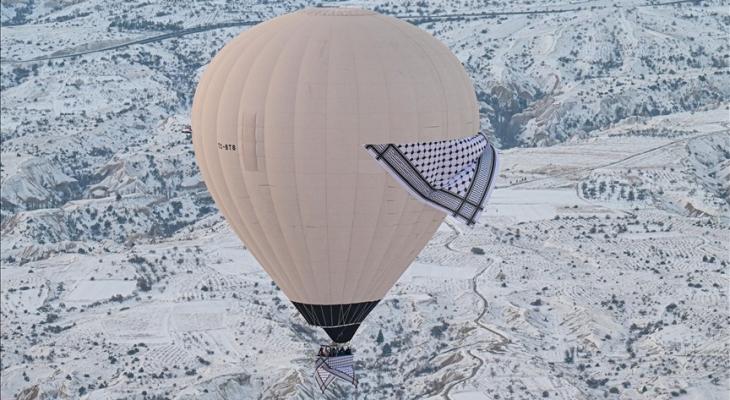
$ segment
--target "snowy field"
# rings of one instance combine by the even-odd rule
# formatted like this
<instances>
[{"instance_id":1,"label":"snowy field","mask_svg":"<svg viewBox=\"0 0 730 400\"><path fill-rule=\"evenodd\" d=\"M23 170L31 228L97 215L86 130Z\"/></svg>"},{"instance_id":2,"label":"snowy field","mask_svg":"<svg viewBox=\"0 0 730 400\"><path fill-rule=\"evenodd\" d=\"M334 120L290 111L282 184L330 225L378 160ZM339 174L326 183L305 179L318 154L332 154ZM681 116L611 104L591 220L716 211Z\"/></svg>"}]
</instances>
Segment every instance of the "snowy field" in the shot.
<instances>
[{"instance_id":1,"label":"snowy field","mask_svg":"<svg viewBox=\"0 0 730 400\"><path fill-rule=\"evenodd\" d=\"M0 285L0 399L449 399L453 400L564 399L726 400L730 394L730 326L728 265L730 258L730 80L727 37L728 1L497 1L445 0L434 2L348 1L337 4L359 5L404 18L444 41L464 64L476 87L483 128L501 149L502 167L489 207L476 227L468 228L447 219L400 280L366 320L354 340L358 389L340 384L321 395L312 376L315 352L327 337L308 325L222 220L201 180L186 131L191 97L200 72L223 44L254 22L297 9L307 2L38 2L21 0L1 2L0 55L2 162Z\"/></svg>"},{"instance_id":2,"label":"snowy field","mask_svg":"<svg viewBox=\"0 0 730 400\"><path fill-rule=\"evenodd\" d=\"M650 175L664 165L644 165L647 156L663 155L685 166L691 161L688 146L696 141L715 140L698 133L683 135L684 146L664 146L676 139L657 140L651 147L621 145L626 139L611 132L589 141L529 150L515 149L504 152L504 169L487 214L475 229L447 221L382 303L374 310L354 340L360 385L357 391L342 385L323 397L492 399L515 398L656 398L725 399L729 389L727 266L729 224L726 216L687 216L675 211L682 206L654 194L648 201L608 200L581 197L580 184L608 165L626 178ZM139 244L125 252L59 255L17 266L3 266L3 397L41 393L52 397L72 390L91 398L144 397L143 393L180 398L320 398L312 374L313 353L326 336L306 324L217 215L158 243ZM579 170L570 152L613 147L611 156L585 159ZM685 192L704 197L683 169ZM693 126L713 123L713 113L699 113ZM151 288L137 282L138 276L150 275ZM665 182L666 192L679 189ZM382 331L384 344L375 340Z\"/></svg>"}]
</instances>

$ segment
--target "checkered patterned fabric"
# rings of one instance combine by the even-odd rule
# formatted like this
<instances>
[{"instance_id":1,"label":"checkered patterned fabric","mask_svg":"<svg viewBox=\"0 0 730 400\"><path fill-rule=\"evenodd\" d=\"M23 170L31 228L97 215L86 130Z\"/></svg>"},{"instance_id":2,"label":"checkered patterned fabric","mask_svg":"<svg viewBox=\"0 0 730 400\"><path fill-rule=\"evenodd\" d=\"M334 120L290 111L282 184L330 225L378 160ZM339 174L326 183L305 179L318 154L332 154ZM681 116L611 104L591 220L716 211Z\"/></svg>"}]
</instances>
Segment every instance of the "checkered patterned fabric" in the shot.
<instances>
[{"instance_id":1,"label":"checkered patterned fabric","mask_svg":"<svg viewBox=\"0 0 730 400\"><path fill-rule=\"evenodd\" d=\"M469 225L474 224L482 211L492 189L498 168L498 160L496 150L482 133L470 137L445 141L401 144L373 144L364 146L387 171L418 199L449 214Z\"/></svg>"}]
</instances>

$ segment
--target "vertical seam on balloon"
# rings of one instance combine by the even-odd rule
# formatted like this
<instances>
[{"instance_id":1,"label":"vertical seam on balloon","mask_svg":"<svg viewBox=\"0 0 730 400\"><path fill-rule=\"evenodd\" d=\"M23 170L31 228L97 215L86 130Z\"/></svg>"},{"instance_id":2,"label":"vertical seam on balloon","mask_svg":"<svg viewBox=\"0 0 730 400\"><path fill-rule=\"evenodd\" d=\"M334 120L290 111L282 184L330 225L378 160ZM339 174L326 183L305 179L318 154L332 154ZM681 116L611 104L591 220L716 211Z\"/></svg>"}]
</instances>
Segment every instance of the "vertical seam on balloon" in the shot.
<instances>
[{"instance_id":1,"label":"vertical seam on balloon","mask_svg":"<svg viewBox=\"0 0 730 400\"><path fill-rule=\"evenodd\" d=\"M377 233L384 201L388 190L388 176L385 177L384 187L379 205L376 224L371 241L368 254L366 261L372 259L372 245L374 241L374 238ZM366 286L367 287L372 286L372 284L377 284L377 280L373 279L377 275L380 268L377 264L371 272L370 270L366 282L371 284ZM387 73L381 62L380 66L385 83L386 93L385 99L390 105L389 88ZM391 142L391 133L392 117L391 113L388 113L388 141ZM370 299L371 295L366 291L363 295L363 300ZM378 262L382 261L382 257L377 260ZM378 57L379 61L383 59L382 57ZM358 282L359 287L360 282Z\"/></svg>"},{"instance_id":2,"label":"vertical seam on balloon","mask_svg":"<svg viewBox=\"0 0 730 400\"><path fill-rule=\"evenodd\" d=\"M261 263L264 270L269 274L272 279L277 280L282 284L289 283L288 278L284 277L276 270L275 265L268 265L271 261L267 255L265 250L261 250ZM243 154L242 152L237 155L238 161L238 165L240 169L241 179L246 192L249 196L249 205L253 208L248 188L245 181L245 175L246 168L242 161ZM267 243L262 244L260 240L252 233L250 233L251 240L256 247L271 248ZM242 112L240 107L241 99L240 94L237 98L237 107L235 107L237 114L237 128L240 121ZM246 218L240 218L242 224L247 231L254 232ZM239 216L242 216L241 207L235 197L232 197L235 205L238 210ZM232 68L236 68L243 55L239 55L234 63ZM248 73L241 86L240 92L244 91L248 77ZM238 144L239 138L239 132L237 129L236 134L236 141ZM253 212L258 224L258 217ZM254 132L255 132L257 124L254 124ZM269 37L266 43L273 39ZM254 137L254 147L256 144ZM243 54L246 54L245 49ZM249 71L252 64L249 67Z\"/></svg>"},{"instance_id":3,"label":"vertical seam on balloon","mask_svg":"<svg viewBox=\"0 0 730 400\"><path fill-rule=\"evenodd\" d=\"M216 205L220 208L224 215L234 215L230 212L229 207L226 207L220 196L218 202L217 200ZM210 185L214 190L209 190L209 191L214 199L219 196L212 194L218 190L215 190L218 187L212 179L207 179L207 185ZM201 138L199 147L205 155L210 151L205 144L205 140ZM235 225L227 221L232 230L241 238L242 237L241 232ZM207 84L205 88L204 98L202 99L202 103L201 107L203 107L205 103L205 99L209 94L209 89L211 85ZM216 63L214 72L217 72L223 65L223 58L219 58L220 61ZM206 172L203 174L210 177L212 175L207 172L211 165L206 161L204 166L200 166L205 168ZM244 48L247 46L243 43L239 44L241 45L235 47L237 50L239 46ZM225 46L223 51L228 52L232 51L232 47L225 51ZM201 114L201 118L203 118L202 113L204 112L200 111L199 114ZM206 160L210 157L204 157ZM216 141L217 139L217 131L216 133ZM224 181L224 186L226 186L225 183L225 178ZM203 168L201 168L202 173ZM225 189L227 190L227 186Z\"/></svg>"},{"instance_id":4,"label":"vertical seam on balloon","mask_svg":"<svg viewBox=\"0 0 730 400\"><path fill-rule=\"evenodd\" d=\"M275 267L278 263L279 267L282 265L269 243L258 216L254 213L253 213L257 223L253 223L253 226L258 225L261 232L264 236L264 240L256 239L256 235L252 234L251 237L257 244L265 249L268 249L275 261L274 266L266 267L262 265L267 273L269 273L270 277L280 279L282 283L286 283L286 285L290 290L297 291L295 283L287 273L286 275L286 269L282 267L282 271L280 274ZM279 34L274 33L269 35L263 47L269 42L275 39ZM239 154L238 159L239 163L238 163L243 175L245 169L242 163L241 155ZM262 250L263 259L271 263L271 258L265 256L267 252ZM242 179L248 193L250 193L248 183L246 179ZM240 104L241 97L239 97L239 104L236 109L239 115L241 111ZM248 228L249 223L245 219L241 218L242 223ZM243 90L250 78L247 76L243 84ZM251 200L251 208L255 211L256 207ZM251 67L255 64L255 60L251 63ZM234 206L239 203L234 202ZM273 271L273 275L270 271Z\"/></svg>"},{"instance_id":5,"label":"vertical seam on balloon","mask_svg":"<svg viewBox=\"0 0 730 400\"><path fill-rule=\"evenodd\" d=\"M302 285L303 281L298 269L294 266L294 275L298 280L292 281L296 284L291 288L297 292L297 297L304 299L310 298L308 295L310 290L306 285ZM284 52L284 50L289 42L286 41L277 55L274 65L271 69L271 72L265 93L264 102L264 107L266 107L266 102L268 99L271 88L272 78L274 73L277 69L281 61L281 57ZM286 242L286 237L284 236L278 216L274 215L274 219L276 219L276 228L284 239ZM290 31L298 33L308 27L303 20L296 28ZM264 173L268 184L270 178L268 177L270 168L267 168L264 162ZM264 115L264 125L265 127L267 117L266 112ZM269 235L264 229L263 231L264 235L269 239ZM290 269L285 267L284 266L283 271L287 271ZM288 258L291 262L291 255L287 254ZM278 261L280 259L274 253L274 255ZM288 273L287 276L291 276Z\"/></svg>"},{"instance_id":6,"label":"vertical seam on balloon","mask_svg":"<svg viewBox=\"0 0 730 400\"><path fill-rule=\"evenodd\" d=\"M372 257L372 248L375 236L377 235L378 221L376 221L373 229L373 233L370 237L368 246L366 247L368 250L366 258L355 286L353 299L358 299L358 296L361 296L363 301L368 300L372 300L366 290L364 293L360 294L357 288L360 287L360 283L362 282L364 273L369 266L369 262ZM386 185L383 189L380 201L378 207L377 218L379 218L383 207L383 203L387 187L387 177L386 175L384 181ZM389 106L390 102L388 94L387 75L383 66L379 64L386 85L385 87L386 91L385 100ZM388 137L390 142L390 113L388 113L388 117L389 121L387 129L388 129ZM371 271L367 271L369 276L372 276ZM383 170L382 174L387 175Z\"/></svg>"},{"instance_id":7,"label":"vertical seam on balloon","mask_svg":"<svg viewBox=\"0 0 730 400\"><path fill-rule=\"evenodd\" d=\"M383 263L396 241L397 240L392 240L393 235L390 235L391 240L385 251L379 259L380 265L373 274L373 282L377 284L379 278L381 278L386 269ZM398 215L396 225L395 223L394 236L398 230L398 226L403 217L403 214L408 204L408 200L410 200L410 196L407 192L406 197ZM416 117L417 121L416 126L416 137L419 137L419 128L418 117L419 119L418 111L416 111ZM397 25L390 22L386 16L379 19L383 20L391 25ZM412 86L414 81L412 73L409 72L410 80ZM417 98L417 93L413 90L413 86L410 87L413 92L414 98ZM386 75L386 86L387 84L387 73ZM405 35L410 39L412 40L409 36ZM405 270L409 266L406 266Z\"/></svg>"},{"instance_id":8,"label":"vertical seam on balloon","mask_svg":"<svg viewBox=\"0 0 730 400\"><path fill-rule=\"evenodd\" d=\"M245 219L241 218L241 210L235 196L231 193L229 193L230 197L233 201L233 204L240 221L243 226L243 231L247 234L238 236L248 236L253 243L249 243L249 247L248 245L249 250L259 262L272 279L281 279L281 276L273 269L264 265L268 263L268 257L266 257L266 253L263 251L259 252L258 248L260 245L255 250L250 244L257 244L258 240L256 240L255 235L251 234ZM231 64L231 71L227 72L230 73L237 64L241 57L237 57ZM226 184L226 188L229 192L227 179L223 175L224 181ZM253 45L250 43L244 47L243 51ZM260 35L259 37L252 40L252 44L256 39L261 39ZM244 179L242 173L241 179ZM240 111L237 107L236 111ZM236 136L238 136L238 132L236 132ZM265 261L262 264L261 260ZM238 162L240 163L240 156ZM232 223L231 225L235 227ZM237 120L238 123L238 117Z\"/></svg>"},{"instance_id":9,"label":"vertical seam on balloon","mask_svg":"<svg viewBox=\"0 0 730 400\"><path fill-rule=\"evenodd\" d=\"M291 254L287 254L285 258L289 260L293 264L289 267L294 270L294 275L299 280L295 282L297 288L301 288L298 292L298 296L301 301L311 301L311 290L308 286L303 278L303 274L295 264L294 259ZM292 46L291 37L299 37L298 33L304 30L307 26L304 22L300 22L296 29L291 30L296 32L283 44L281 52L278 55L273 68L271 68L271 73L264 101L268 99L274 74L281 63L281 56L287 48ZM290 243L282 228L282 222L276 214L277 207L273 201L271 206L275 212L274 218L276 222L272 228L277 228L286 245ZM271 168L265 168L266 181L270 184L269 172ZM294 147L294 143L292 140L292 151ZM296 176L294 179L296 188ZM266 119L266 115L264 115L264 120ZM286 270L290 269L284 268Z\"/></svg>"},{"instance_id":10,"label":"vertical seam on balloon","mask_svg":"<svg viewBox=\"0 0 730 400\"><path fill-rule=\"evenodd\" d=\"M347 279L349 274L351 265L350 258L352 251L355 223L357 212L357 204L359 188L359 152L363 150L360 145L360 124L359 101L359 89L356 58L355 53L351 51L353 69L355 94L355 114L357 118L357 124L355 154L355 191L353 199L353 215L350 221L350 236L348 242L348 253L345 261L346 267L342 289L342 298L345 299L345 290L348 286L349 280ZM347 301L351 303L355 301L354 295L354 291L349 293ZM363 267L359 268L361 274Z\"/></svg>"},{"instance_id":11,"label":"vertical seam on balloon","mask_svg":"<svg viewBox=\"0 0 730 400\"><path fill-rule=\"evenodd\" d=\"M411 40L426 56L435 73L437 78L439 82L439 87L441 88L443 99L447 104L444 104L446 111L445 120L446 118L446 134L449 135L448 128L449 130L449 114L448 97L445 90L443 80L440 73L439 69L436 65L431 55L418 40L413 37L407 32L399 27L400 26L392 21L387 17L383 17L382 19L393 26L398 30L404 34L404 36ZM419 141L422 141L419 134Z\"/></svg>"},{"instance_id":12,"label":"vertical seam on balloon","mask_svg":"<svg viewBox=\"0 0 730 400\"><path fill-rule=\"evenodd\" d=\"M327 120L328 112L328 97L331 54L331 49L328 49L327 56L327 68L324 99L325 103L325 112L324 114L325 122L324 160L325 164L324 174L325 180L325 221L325 241L327 245L327 266L328 288L329 294L327 298L332 298L332 275L330 255L329 230L329 219L327 200L329 191L328 178L328 148L327 144L328 140L329 132ZM332 38L332 27L330 22L328 38Z\"/></svg>"},{"instance_id":13,"label":"vertical seam on balloon","mask_svg":"<svg viewBox=\"0 0 730 400\"><path fill-rule=\"evenodd\" d=\"M292 138L293 138L292 143L294 155L293 169L294 179L294 188L297 201L297 207L303 240L304 241L303 245L306 255L306 264L309 268L310 276L315 285L315 293L320 294L319 280L317 279L311 257L311 253L306 240L306 230L304 224L301 202L299 201L300 197L299 188L299 182L297 174L296 149L296 140L294 137L296 134L296 109L298 102L297 100L299 96L299 82L298 84L294 94L294 123ZM303 46L304 50L302 56L302 60L305 59L312 40L310 36L306 44ZM303 60L300 64L297 74L297 82L298 82L304 64Z\"/></svg>"},{"instance_id":14,"label":"vertical seam on balloon","mask_svg":"<svg viewBox=\"0 0 730 400\"><path fill-rule=\"evenodd\" d=\"M283 276L272 266L267 266L264 264L269 264L271 260L266 254L266 250L262 250L259 255L262 260L256 260L261 263L264 270L268 274L270 278L280 280L280 283L289 283L288 287L292 284L287 276ZM238 202L233 194L229 193L231 199L233 200L233 204L240 221L246 231L250 232L248 223L245 218L242 218L243 214ZM241 179L243 184L246 189L247 193L249 193L244 174L245 169L241 164L241 152L237 157L238 165L241 169ZM263 243L256 238L254 234L250 234L251 241L258 247L270 247L267 243ZM235 68L241 58L240 53L232 62L230 68L226 75L233 73ZM241 98L239 96L238 103L238 107L236 107L237 116L236 123L238 125L239 116L241 112L240 107L240 102ZM274 39L276 35L272 34L265 38L265 44ZM224 183L228 192L230 192L228 181L223 174ZM255 42L263 38L259 37L252 41L248 46L255 47ZM242 88L244 88L248 79L248 74L243 83ZM251 251L251 247L249 244L249 251L255 255L258 251ZM236 131L237 143L238 141L238 131ZM246 45L243 52L245 54L245 48L250 48ZM216 117L216 126L217 124L218 115ZM258 222L258 217L255 218ZM221 171L223 169L221 164ZM253 202L251 206L253 209Z\"/></svg>"},{"instance_id":15,"label":"vertical seam on balloon","mask_svg":"<svg viewBox=\"0 0 730 400\"><path fill-rule=\"evenodd\" d=\"M279 280L281 284L286 281L276 269L269 265L270 259L266 256L266 252L262 250L258 250L259 247L267 247L261 245L260 241L253 235L245 218L243 218L242 206L237 200L236 196L231 193L231 198L244 231L252 243L248 243L249 250L259 262L264 270L274 280ZM244 173L246 168L241 165L241 158L243 153L237 153L237 163L240 168L240 178L245 189L248 195L248 188L246 187ZM236 128L240 120L240 116L241 112L240 107L240 95L238 98L238 105L235 109L237 114L236 119ZM241 59L240 53L232 63L230 73L234 72ZM256 46L255 41L261 37L255 39L247 46L243 49L242 54L246 54L246 50ZM237 129L235 133L237 145L238 143L239 131ZM242 92L248 78L248 73L242 85ZM272 40L273 36L269 36L266 41ZM224 175L224 180L227 181Z\"/></svg>"}]
</instances>

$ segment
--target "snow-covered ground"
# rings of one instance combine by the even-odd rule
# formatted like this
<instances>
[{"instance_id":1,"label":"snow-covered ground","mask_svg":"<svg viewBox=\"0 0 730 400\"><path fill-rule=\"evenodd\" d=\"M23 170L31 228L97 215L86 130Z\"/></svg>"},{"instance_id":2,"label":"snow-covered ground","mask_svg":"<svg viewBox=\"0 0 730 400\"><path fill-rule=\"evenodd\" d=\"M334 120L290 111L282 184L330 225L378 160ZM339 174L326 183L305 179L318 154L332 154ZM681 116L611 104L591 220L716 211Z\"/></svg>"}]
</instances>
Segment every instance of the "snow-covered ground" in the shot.
<instances>
[{"instance_id":1,"label":"snow-covered ground","mask_svg":"<svg viewBox=\"0 0 730 400\"><path fill-rule=\"evenodd\" d=\"M726 399L730 392L730 314L728 303L730 248L730 75L728 71L727 2L573 1L539 0L485 3L468 0L429 2L345 1L337 4L359 5L406 18L444 41L464 63L475 84L483 117L482 126L502 147L502 170L486 214L474 229L447 220L382 303L370 315L354 340L359 388L337 385L332 393L320 394L312 377L314 353L326 337L302 319L220 217L201 180L185 130L193 89L201 70L214 52L249 23L301 7L298 2L88 2L3 1L0 15L2 183L0 398L41 399L72 398L103 399L363 398L532 399Z\"/></svg>"}]
</instances>

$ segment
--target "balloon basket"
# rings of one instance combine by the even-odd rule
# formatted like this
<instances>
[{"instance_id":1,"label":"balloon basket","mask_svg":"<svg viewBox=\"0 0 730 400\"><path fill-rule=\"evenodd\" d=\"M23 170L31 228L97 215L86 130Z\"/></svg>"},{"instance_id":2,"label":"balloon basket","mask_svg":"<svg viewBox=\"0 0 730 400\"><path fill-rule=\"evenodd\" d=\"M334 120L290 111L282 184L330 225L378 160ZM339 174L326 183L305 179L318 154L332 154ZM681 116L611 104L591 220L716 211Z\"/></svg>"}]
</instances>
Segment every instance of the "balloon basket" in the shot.
<instances>
[{"instance_id":1,"label":"balloon basket","mask_svg":"<svg viewBox=\"0 0 730 400\"><path fill-rule=\"evenodd\" d=\"M350 347L342 345L321 345L315 365L315 378L323 394L328 386L336 379L340 379L357 386L357 380L354 373L354 358Z\"/></svg>"}]
</instances>

